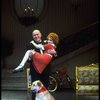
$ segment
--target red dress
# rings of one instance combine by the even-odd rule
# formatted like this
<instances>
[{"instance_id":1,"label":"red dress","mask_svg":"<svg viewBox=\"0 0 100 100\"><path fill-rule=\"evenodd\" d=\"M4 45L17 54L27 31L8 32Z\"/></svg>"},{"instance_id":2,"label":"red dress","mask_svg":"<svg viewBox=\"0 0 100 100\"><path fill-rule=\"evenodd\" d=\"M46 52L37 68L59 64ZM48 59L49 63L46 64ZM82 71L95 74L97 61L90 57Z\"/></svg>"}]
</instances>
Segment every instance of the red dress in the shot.
<instances>
[{"instance_id":1,"label":"red dress","mask_svg":"<svg viewBox=\"0 0 100 100\"><path fill-rule=\"evenodd\" d=\"M55 45L54 47L53 45L49 43L44 45L44 50L45 50L43 54L41 54L37 52L33 55L33 60L32 58L33 61L32 62L37 72L41 74L46 67L50 62L52 59L53 55L48 53L48 50L53 49L55 49Z\"/></svg>"}]
</instances>

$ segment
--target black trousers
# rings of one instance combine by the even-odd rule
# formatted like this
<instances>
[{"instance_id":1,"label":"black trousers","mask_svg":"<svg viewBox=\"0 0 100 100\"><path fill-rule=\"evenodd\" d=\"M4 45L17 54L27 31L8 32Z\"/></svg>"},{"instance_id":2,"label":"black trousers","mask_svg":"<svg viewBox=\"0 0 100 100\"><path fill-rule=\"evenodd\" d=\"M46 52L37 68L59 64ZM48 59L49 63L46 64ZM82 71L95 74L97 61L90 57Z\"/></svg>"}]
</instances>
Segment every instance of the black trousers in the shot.
<instances>
[{"instance_id":1,"label":"black trousers","mask_svg":"<svg viewBox=\"0 0 100 100\"><path fill-rule=\"evenodd\" d=\"M40 80L47 89L48 89L49 81L49 77L51 72L50 65L47 66L45 70L44 70L42 74L37 73L34 67L31 65L30 68L31 82L33 82L37 80ZM32 100L35 100L35 93L32 93Z\"/></svg>"}]
</instances>

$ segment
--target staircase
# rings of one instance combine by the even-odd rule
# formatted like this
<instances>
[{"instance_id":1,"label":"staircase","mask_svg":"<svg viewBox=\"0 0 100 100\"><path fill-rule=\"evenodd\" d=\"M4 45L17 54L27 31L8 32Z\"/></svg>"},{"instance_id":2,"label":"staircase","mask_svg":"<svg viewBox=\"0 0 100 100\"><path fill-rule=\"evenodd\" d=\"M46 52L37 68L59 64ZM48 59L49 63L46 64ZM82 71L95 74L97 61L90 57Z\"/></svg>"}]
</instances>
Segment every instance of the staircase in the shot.
<instances>
[{"instance_id":1,"label":"staircase","mask_svg":"<svg viewBox=\"0 0 100 100\"><path fill-rule=\"evenodd\" d=\"M11 70L13 69L9 68L11 69L2 69L1 78L1 86L2 90L27 90L27 83L26 70L22 71L24 72L12 73Z\"/></svg>"},{"instance_id":2,"label":"staircase","mask_svg":"<svg viewBox=\"0 0 100 100\"><path fill-rule=\"evenodd\" d=\"M13 70L10 68L8 69L2 69L1 74L1 84L2 92L1 90L2 95L2 97L1 95L2 100L32 100L31 96L32 98L32 96L30 92L28 91L27 90L27 77L26 70L25 70L22 72L14 73L10 72Z\"/></svg>"}]
</instances>

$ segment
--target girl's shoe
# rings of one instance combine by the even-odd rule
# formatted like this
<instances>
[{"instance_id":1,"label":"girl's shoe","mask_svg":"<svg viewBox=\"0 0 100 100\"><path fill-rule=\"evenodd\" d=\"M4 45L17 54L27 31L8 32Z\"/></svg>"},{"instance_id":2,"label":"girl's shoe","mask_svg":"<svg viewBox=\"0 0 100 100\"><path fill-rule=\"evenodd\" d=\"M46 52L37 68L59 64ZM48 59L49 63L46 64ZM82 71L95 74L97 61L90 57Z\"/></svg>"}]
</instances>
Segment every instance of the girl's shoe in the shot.
<instances>
[{"instance_id":1,"label":"girl's shoe","mask_svg":"<svg viewBox=\"0 0 100 100\"><path fill-rule=\"evenodd\" d=\"M12 73L23 72L24 70L23 66L22 68L20 68L12 70Z\"/></svg>"}]
</instances>

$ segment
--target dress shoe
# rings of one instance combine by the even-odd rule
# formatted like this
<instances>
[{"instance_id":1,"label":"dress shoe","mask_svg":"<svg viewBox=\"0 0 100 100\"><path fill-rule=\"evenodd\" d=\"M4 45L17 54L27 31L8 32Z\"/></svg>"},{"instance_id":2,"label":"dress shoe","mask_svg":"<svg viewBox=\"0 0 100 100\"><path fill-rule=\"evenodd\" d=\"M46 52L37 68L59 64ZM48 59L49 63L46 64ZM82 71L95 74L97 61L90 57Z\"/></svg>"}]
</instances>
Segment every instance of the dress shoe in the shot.
<instances>
[{"instance_id":1,"label":"dress shoe","mask_svg":"<svg viewBox=\"0 0 100 100\"><path fill-rule=\"evenodd\" d=\"M12 70L12 73L23 72L24 70L24 68L18 68L20 69L16 69Z\"/></svg>"}]
</instances>

